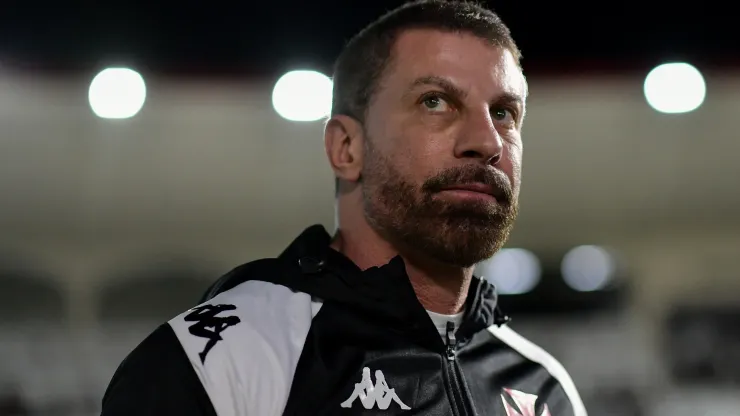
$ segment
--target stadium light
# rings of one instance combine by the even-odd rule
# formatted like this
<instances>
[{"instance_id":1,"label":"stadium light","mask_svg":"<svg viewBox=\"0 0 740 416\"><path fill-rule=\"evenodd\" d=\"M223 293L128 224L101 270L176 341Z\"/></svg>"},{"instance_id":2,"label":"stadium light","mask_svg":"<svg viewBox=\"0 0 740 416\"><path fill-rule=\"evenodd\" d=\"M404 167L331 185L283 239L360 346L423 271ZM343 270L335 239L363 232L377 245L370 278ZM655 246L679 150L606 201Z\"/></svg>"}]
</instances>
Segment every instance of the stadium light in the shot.
<instances>
[{"instance_id":1,"label":"stadium light","mask_svg":"<svg viewBox=\"0 0 740 416\"><path fill-rule=\"evenodd\" d=\"M272 103L275 110L281 117L293 121L316 121L329 115L332 103L332 82L330 78L319 72L306 70L290 71L282 76L275 84L272 95Z\"/></svg>"},{"instance_id":2,"label":"stadium light","mask_svg":"<svg viewBox=\"0 0 740 416\"><path fill-rule=\"evenodd\" d=\"M481 262L477 267L476 274L487 280L494 285L499 293L505 295L510 295L523 294L529 292L535 288L541 279L541 268L540 263L536 255L527 250L518 248L508 248L501 250L488 260Z\"/></svg>"},{"instance_id":3,"label":"stadium light","mask_svg":"<svg viewBox=\"0 0 740 416\"><path fill-rule=\"evenodd\" d=\"M589 245L586 245L573 248L564 257L561 264L561 270L562 276L566 283L575 290L583 292L590 292L604 289L610 282L614 276L616 269L615 261L610 253L605 249L601 247Z\"/></svg>"},{"instance_id":4,"label":"stadium light","mask_svg":"<svg viewBox=\"0 0 740 416\"><path fill-rule=\"evenodd\" d=\"M706 85L703 77L699 70L687 63L667 63L658 66L649 72L645 79L644 86L644 94L649 105L658 112L670 114L686 113L696 110L704 101L706 94Z\"/></svg>"},{"instance_id":5,"label":"stadium light","mask_svg":"<svg viewBox=\"0 0 740 416\"><path fill-rule=\"evenodd\" d=\"M135 116L143 107L146 97L146 86L141 74L129 68L107 68L96 75L90 85L88 95L90 107L96 116L106 119L126 119Z\"/></svg>"}]
</instances>

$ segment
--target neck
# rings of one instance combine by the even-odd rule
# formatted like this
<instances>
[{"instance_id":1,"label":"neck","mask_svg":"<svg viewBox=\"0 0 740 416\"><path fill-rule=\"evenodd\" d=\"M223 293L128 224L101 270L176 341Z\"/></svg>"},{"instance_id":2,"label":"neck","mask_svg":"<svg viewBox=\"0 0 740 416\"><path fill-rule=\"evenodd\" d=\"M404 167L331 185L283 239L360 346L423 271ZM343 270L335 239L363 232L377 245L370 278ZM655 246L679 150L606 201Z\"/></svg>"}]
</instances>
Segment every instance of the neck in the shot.
<instances>
[{"instance_id":1,"label":"neck","mask_svg":"<svg viewBox=\"0 0 740 416\"><path fill-rule=\"evenodd\" d=\"M332 242L331 247L347 257L363 270L373 267L385 265L393 258L399 255L404 259L407 274L411 283L420 302L426 310L442 314L454 314L461 311L465 302L472 277L473 268L464 268L453 266L439 262L411 249L405 248L401 249L380 236L365 220L364 215L360 214L360 218L348 218L340 211L339 216L340 226L337 231Z\"/></svg>"}]
</instances>

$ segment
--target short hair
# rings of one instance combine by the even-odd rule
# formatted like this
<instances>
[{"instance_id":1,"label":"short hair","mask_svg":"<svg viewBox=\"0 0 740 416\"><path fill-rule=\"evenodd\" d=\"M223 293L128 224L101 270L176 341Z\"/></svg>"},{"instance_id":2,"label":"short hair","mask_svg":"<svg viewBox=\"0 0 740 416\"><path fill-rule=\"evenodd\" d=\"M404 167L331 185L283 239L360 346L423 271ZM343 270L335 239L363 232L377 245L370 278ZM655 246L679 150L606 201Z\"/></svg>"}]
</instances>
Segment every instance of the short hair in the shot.
<instances>
[{"instance_id":1,"label":"short hair","mask_svg":"<svg viewBox=\"0 0 740 416\"><path fill-rule=\"evenodd\" d=\"M347 44L336 61L333 73L332 116L343 114L364 123L366 114L384 72L393 58L392 54L394 46L399 34L409 29L430 29L471 34L510 51L519 65L521 54L512 37L509 29L493 11L469 1L439 0L416 0L401 6L389 12L370 24L354 36Z\"/></svg>"},{"instance_id":2,"label":"short hair","mask_svg":"<svg viewBox=\"0 0 740 416\"><path fill-rule=\"evenodd\" d=\"M497 46L505 48L510 51L519 65L521 58L521 53L513 39L509 29L496 13L472 1L440 0L416 0L405 4L389 12L370 24L350 39L337 59L334 66L331 116L342 115L349 116L363 123L372 100L378 89L381 78L393 59L393 49L397 39L402 32L413 29L429 29L457 33L469 33ZM340 180L336 177L335 192L339 194Z\"/></svg>"}]
</instances>

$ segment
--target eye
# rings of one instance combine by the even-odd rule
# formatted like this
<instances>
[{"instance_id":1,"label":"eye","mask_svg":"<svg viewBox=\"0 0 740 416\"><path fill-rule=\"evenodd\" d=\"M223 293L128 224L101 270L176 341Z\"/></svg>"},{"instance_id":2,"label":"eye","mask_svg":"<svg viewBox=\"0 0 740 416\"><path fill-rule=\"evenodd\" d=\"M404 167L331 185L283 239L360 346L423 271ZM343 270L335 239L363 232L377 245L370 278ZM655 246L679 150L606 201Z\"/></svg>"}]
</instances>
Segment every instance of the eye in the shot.
<instances>
[{"instance_id":1,"label":"eye","mask_svg":"<svg viewBox=\"0 0 740 416\"><path fill-rule=\"evenodd\" d=\"M514 123L516 122L513 112L505 108L495 108L491 110L491 115L494 120L506 125Z\"/></svg>"},{"instance_id":2,"label":"eye","mask_svg":"<svg viewBox=\"0 0 740 416\"><path fill-rule=\"evenodd\" d=\"M424 109L430 112L437 113L442 112L446 112L451 110L451 105L441 96L436 94L432 94L427 96L423 98L421 102L424 107Z\"/></svg>"}]
</instances>

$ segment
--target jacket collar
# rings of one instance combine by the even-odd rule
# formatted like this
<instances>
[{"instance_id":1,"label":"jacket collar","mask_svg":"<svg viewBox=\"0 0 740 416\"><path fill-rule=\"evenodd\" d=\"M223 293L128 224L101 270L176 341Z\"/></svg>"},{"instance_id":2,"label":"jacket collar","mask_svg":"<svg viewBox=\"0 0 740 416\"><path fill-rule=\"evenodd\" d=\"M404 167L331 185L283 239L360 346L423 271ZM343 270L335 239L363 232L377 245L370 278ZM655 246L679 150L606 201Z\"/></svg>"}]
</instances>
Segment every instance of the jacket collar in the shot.
<instances>
[{"instance_id":1,"label":"jacket collar","mask_svg":"<svg viewBox=\"0 0 740 416\"><path fill-rule=\"evenodd\" d=\"M406 272L404 262L400 256L393 258L388 264L363 271L348 258L330 247L331 237L322 225L315 225L308 228L289 245L280 256L281 260L294 264L298 264L303 274L313 276L322 281L324 299L351 303L364 309L370 309L374 315L385 315L387 319L418 323L421 321L431 323L426 312L418 300ZM472 337L475 333L492 325L501 325L509 320L497 309L497 296L494 286L483 279L473 276L465 304L465 315L458 334L463 337L467 334ZM327 290L332 287L338 290Z\"/></svg>"}]
</instances>

